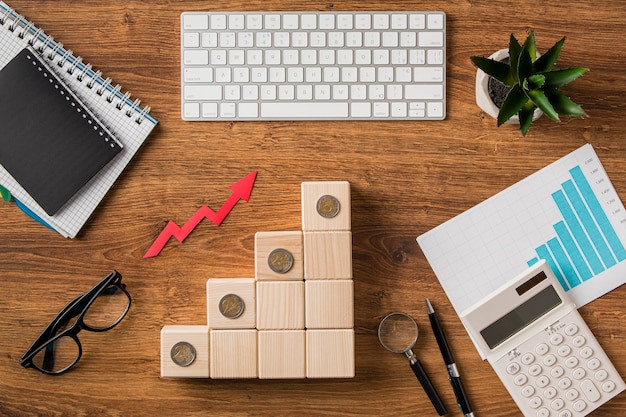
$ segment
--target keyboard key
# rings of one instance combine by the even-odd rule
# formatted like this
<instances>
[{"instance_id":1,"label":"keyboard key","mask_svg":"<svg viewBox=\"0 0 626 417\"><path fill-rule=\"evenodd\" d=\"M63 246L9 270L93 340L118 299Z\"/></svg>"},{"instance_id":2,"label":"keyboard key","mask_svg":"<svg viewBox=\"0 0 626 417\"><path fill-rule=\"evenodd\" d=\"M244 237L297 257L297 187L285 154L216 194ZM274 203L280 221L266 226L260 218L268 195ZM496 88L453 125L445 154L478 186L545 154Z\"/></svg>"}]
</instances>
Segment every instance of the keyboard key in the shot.
<instances>
[{"instance_id":1,"label":"keyboard key","mask_svg":"<svg viewBox=\"0 0 626 417\"><path fill-rule=\"evenodd\" d=\"M286 119L298 119L333 118L338 116L343 117L348 117L348 103L304 103L300 102L290 103L267 103L261 103L261 116L266 117Z\"/></svg>"},{"instance_id":2,"label":"keyboard key","mask_svg":"<svg viewBox=\"0 0 626 417\"><path fill-rule=\"evenodd\" d=\"M184 98L187 100L209 101L222 100L222 90L221 86L209 85L189 85L184 87Z\"/></svg>"},{"instance_id":3,"label":"keyboard key","mask_svg":"<svg viewBox=\"0 0 626 417\"><path fill-rule=\"evenodd\" d=\"M213 72L212 68L202 67L192 67L184 69L184 81L190 83L209 83L213 81Z\"/></svg>"},{"instance_id":4,"label":"keyboard key","mask_svg":"<svg viewBox=\"0 0 626 417\"><path fill-rule=\"evenodd\" d=\"M589 401L593 402L597 402L601 397L600 391L596 387L594 383L590 379L586 379L580 383L580 388L582 392Z\"/></svg>"},{"instance_id":5,"label":"keyboard key","mask_svg":"<svg viewBox=\"0 0 626 417\"><path fill-rule=\"evenodd\" d=\"M189 118L196 118L200 117L200 107L199 103L185 103L184 108L184 117Z\"/></svg>"},{"instance_id":6,"label":"keyboard key","mask_svg":"<svg viewBox=\"0 0 626 417\"><path fill-rule=\"evenodd\" d=\"M421 47L443 47L443 32L420 32L418 39L418 45Z\"/></svg>"},{"instance_id":7,"label":"keyboard key","mask_svg":"<svg viewBox=\"0 0 626 417\"><path fill-rule=\"evenodd\" d=\"M405 96L407 99L414 100L442 99L443 99L443 85L433 84L431 85L409 85L405 86Z\"/></svg>"},{"instance_id":8,"label":"keyboard key","mask_svg":"<svg viewBox=\"0 0 626 417\"><path fill-rule=\"evenodd\" d=\"M217 30L226 29L227 27L227 20L226 15L220 14L212 14L210 17L210 28L213 30Z\"/></svg>"},{"instance_id":9,"label":"keyboard key","mask_svg":"<svg viewBox=\"0 0 626 417\"><path fill-rule=\"evenodd\" d=\"M443 29L444 25L444 16L440 14L430 14L427 21L428 29Z\"/></svg>"},{"instance_id":10,"label":"keyboard key","mask_svg":"<svg viewBox=\"0 0 626 417\"><path fill-rule=\"evenodd\" d=\"M239 115L240 117L249 118L257 118L259 114L258 109L258 104L256 103L239 103L238 106Z\"/></svg>"},{"instance_id":11,"label":"keyboard key","mask_svg":"<svg viewBox=\"0 0 626 417\"><path fill-rule=\"evenodd\" d=\"M362 102L356 102L358 103L353 102L352 104L351 102L351 116L354 117L359 118L363 117L366 118L371 117L371 107L370 103Z\"/></svg>"},{"instance_id":12,"label":"keyboard key","mask_svg":"<svg viewBox=\"0 0 626 417\"><path fill-rule=\"evenodd\" d=\"M443 81L444 75L442 67L422 67L420 68L414 68L414 82L438 82Z\"/></svg>"},{"instance_id":13,"label":"keyboard key","mask_svg":"<svg viewBox=\"0 0 626 417\"><path fill-rule=\"evenodd\" d=\"M209 56L208 51L204 50L186 50L183 57L184 65L202 65L206 66L209 62Z\"/></svg>"},{"instance_id":14,"label":"keyboard key","mask_svg":"<svg viewBox=\"0 0 626 417\"><path fill-rule=\"evenodd\" d=\"M209 19L208 15L204 14L188 14L183 16L183 28L186 30L204 30L208 29Z\"/></svg>"},{"instance_id":15,"label":"keyboard key","mask_svg":"<svg viewBox=\"0 0 626 417\"><path fill-rule=\"evenodd\" d=\"M189 33L184 33L183 38L183 43L185 48L192 48L199 47L200 45L200 34L196 32L187 32Z\"/></svg>"}]
</instances>

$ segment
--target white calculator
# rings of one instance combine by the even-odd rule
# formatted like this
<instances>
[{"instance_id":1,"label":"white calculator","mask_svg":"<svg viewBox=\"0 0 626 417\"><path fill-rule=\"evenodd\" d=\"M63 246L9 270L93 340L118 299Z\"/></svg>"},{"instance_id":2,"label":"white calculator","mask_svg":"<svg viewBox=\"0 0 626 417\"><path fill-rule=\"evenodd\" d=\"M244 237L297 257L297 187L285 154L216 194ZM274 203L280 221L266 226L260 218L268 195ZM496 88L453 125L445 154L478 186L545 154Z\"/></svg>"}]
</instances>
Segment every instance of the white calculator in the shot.
<instances>
[{"instance_id":1,"label":"white calculator","mask_svg":"<svg viewBox=\"0 0 626 417\"><path fill-rule=\"evenodd\" d=\"M479 349L483 351L486 357L523 413L527 417L573 417L586 416L626 388L623 380L578 312L574 303L570 300L545 261L541 261L487 297L477 305L462 313L460 318Z\"/></svg>"}]
</instances>

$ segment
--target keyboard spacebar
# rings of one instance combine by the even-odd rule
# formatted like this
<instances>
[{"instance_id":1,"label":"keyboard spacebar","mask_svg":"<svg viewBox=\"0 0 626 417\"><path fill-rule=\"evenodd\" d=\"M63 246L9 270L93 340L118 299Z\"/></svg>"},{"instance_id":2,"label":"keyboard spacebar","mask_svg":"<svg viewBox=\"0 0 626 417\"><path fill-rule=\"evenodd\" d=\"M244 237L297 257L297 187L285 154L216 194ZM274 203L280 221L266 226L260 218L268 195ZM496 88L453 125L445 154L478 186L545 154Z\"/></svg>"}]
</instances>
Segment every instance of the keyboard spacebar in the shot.
<instances>
[{"instance_id":1,"label":"keyboard spacebar","mask_svg":"<svg viewBox=\"0 0 626 417\"><path fill-rule=\"evenodd\" d=\"M348 102L317 102L313 103L299 102L271 103L261 103L261 117L274 118L281 118L285 119L292 118L309 118L313 119L320 118L337 118L348 117Z\"/></svg>"}]
</instances>

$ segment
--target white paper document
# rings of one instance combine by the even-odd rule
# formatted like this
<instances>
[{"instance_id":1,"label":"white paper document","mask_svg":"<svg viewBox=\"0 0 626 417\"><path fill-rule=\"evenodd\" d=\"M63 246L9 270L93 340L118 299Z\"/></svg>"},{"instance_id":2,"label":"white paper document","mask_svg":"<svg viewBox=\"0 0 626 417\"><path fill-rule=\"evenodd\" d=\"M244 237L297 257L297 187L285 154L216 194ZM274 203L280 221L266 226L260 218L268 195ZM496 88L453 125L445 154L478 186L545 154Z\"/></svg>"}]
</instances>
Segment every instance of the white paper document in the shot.
<instances>
[{"instance_id":1,"label":"white paper document","mask_svg":"<svg viewBox=\"0 0 626 417\"><path fill-rule=\"evenodd\" d=\"M580 307L626 282L626 211L592 146L585 145L580 148L474 207L418 237L417 241L458 314L482 300L492 292L525 270L540 259L545 259L572 300Z\"/></svg>"}]
</instances>

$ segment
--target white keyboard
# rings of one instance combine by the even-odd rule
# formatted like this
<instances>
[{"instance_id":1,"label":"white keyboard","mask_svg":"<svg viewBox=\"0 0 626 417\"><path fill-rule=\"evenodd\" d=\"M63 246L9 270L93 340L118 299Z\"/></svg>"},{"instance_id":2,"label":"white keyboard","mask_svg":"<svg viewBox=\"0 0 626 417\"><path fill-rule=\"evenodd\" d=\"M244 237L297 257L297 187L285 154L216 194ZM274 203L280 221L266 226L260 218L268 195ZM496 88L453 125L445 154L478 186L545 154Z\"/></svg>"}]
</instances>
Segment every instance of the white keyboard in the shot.
<instances>
[{"instance_id":1,"label":"white keyboard","mask_svg":"<svg viewBox=\"0 0 626 417\"><path fill-rule=\"evenodd\" d=\"M262 13L186 12L181 14L181 78L182 118L189 121L212 120L443 120L446 113L446 17L444 12L266 12Z\"/></svg>"}]
</instances>

